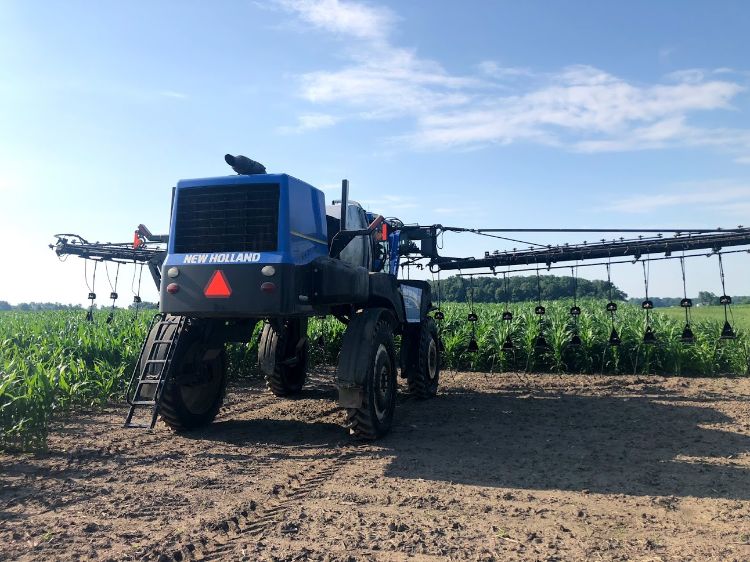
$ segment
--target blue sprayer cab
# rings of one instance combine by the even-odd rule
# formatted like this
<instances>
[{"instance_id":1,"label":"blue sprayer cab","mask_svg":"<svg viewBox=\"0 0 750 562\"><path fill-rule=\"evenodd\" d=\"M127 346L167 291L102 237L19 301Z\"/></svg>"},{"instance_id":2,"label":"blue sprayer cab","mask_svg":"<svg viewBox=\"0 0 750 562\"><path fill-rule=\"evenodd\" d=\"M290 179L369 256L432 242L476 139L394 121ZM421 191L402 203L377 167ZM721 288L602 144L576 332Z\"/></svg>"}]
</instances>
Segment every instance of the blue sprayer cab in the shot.
<instances>
[{"instance_id":1,"label":"blue sprayer cab","mask_svg":"<svg viewBox=\"0 0 750 562\"><path fill-rule=\"evenodd\" d=\"M183 180L176 185L173 203L167 256L163 265L160 291L162 312L203 316L253 317L312 313L311 295L306 294L300 278L301 269L318 259L328 257L328 239L324 195L320 190L287 174L262 174Z\"/></svg>"}]
</instances>

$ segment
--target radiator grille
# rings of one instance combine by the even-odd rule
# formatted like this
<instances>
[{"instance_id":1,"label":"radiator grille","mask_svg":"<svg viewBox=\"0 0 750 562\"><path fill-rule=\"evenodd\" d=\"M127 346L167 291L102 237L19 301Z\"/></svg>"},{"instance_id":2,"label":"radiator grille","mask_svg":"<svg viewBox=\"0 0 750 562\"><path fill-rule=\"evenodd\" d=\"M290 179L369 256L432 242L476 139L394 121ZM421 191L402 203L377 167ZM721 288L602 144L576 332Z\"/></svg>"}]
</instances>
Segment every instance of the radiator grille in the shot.
<instances>
[{"instance_id":1,"label":"radiator grille","mask_svg":"<svg viewBox=\"0 0 750 562\"><path fill-rule=\"evenodd\" d=\"M277 250L279 199L279 184L251 184L247 185L213 186L180 189L176 207L174 253L202 253L236 251L247 251L260 252Z\"/></svg>"}]
</instances>

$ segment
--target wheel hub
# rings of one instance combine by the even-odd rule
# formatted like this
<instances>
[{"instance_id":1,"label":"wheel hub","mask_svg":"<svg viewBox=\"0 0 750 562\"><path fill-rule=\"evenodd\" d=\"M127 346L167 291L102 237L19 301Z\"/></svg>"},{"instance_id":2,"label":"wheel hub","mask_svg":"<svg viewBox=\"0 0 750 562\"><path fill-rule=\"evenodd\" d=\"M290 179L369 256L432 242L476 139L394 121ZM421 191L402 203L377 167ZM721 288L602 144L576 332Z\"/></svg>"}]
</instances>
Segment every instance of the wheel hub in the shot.
<instances>
[{"instance_id":1,"label":"wheel hub","mask_svg":"<svg viewBox=\"0 0 750 562\"><path fill-rule=\"evenodd\" d=\"M437 346L435 340L431 337L428 350L428 375L430 380L434 380L437 374L438 364L438 357Z\"/></svg>"},{"instance_id":2,"label":"wheel hub","mask_svg":"<svg viewBox=\"0 0 750 562\"><path fill-rule=\"evenodd\" d=\"M376 353L374 365L375 372L373 381L374 407L377 418L381 421L387 416L388 405L390 394L392 390L391 364L387 349L384 345L380 345Z\"/></svg>"}]
</instances>

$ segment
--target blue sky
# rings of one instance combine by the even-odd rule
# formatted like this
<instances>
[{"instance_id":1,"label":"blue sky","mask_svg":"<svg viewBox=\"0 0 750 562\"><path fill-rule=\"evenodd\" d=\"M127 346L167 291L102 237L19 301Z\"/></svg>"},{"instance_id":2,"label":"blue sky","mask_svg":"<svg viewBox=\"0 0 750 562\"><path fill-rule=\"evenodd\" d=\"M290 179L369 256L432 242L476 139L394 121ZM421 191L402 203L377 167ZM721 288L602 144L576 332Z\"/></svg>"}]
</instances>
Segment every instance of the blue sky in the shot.
<instances>
[{"instance_id":1,"label":"blue sky","mask_svg":"<svg viewBox=\"0 0 750 562\"><path fill-rule=\"evenodd\" d=\"M374 210L412 222L481 227L727 227L750 223L750 37L750 5L745 2L438 2L434 1L388 2L281 0L273 2L47 2L0 0L0 235L5 244L0 300L81 302L86 296L82 261L71 259L61 265L46 247L55 232L77 232L92 240L126 241L140 221L155 231L167 230L170 188L178 179L227 174L224 152L243 153L264 163L270 171L289 173L324 189L330 199L344 176L351 181L353 196ZM689 261L689 291L720 290L715 258ZM652 268L651 294L667 296L680 294L679 264L667 261ZM750 295L749 256L727 256L728 293ZM474 255L505 246L462 235L447 239L446 254ZM613 280L634 297L643 293L640 267L615 267ZM566 239L536 237L543 242L578 241L575 234ZM600 279L604 272L593 268L580 274Z\"/></svg>"}]
</instances>

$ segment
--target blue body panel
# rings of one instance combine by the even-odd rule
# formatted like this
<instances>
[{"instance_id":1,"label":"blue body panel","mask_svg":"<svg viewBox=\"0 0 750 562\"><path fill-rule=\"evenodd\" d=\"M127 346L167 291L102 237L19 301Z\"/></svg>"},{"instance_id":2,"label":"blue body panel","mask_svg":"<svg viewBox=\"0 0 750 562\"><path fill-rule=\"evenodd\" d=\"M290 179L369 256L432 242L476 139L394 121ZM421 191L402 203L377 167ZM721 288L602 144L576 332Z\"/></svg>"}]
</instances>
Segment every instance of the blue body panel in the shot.
<instances>
[{"instance_id":1,"label":"blue body panel","mask_svg":"<svg viewBox=\"0 0 750 562\"><path fill-rule=\"evenodd\" d=\"M328 255L327 226L325 215L325 202L323 192L291 176L286 176L287 180L288 214L288 228L285 234L289 236L290 242L289 249L292 259L295 264L309 263L313 259L322 255ZM280 222L280 238L282 234L282 227Z\"/></svg>"},{"instance_id":2,"label":"blue body panel","mask_svg":"<svg viewBox=\"0 0 750 562\"><path fill-rule=\"evenodd\" d=\"M396 277L398 276L398 270L400 262L399 250L401 235L400 231L390 232L388 236L390 249L389 264L388 273Z\"/></svg>"},{"instance_id":3,"label":"blue body panel","mask_svg":"<svg viewBox=\"0 0 750 562\"><path fill-rule=\"evenodd\" d=\"M297 265L303 265L318 257L328 255L327 232L324 195L320 190L287 174L261 174L252 176L242 175L180 180L176 186L173 206L177 207L180 195L183 190L199 187L264 184L274 183L279 185L278 246L275 252L222 252L210 254L178 254L174 253L175 227L175 217L173 213L170 227L170 240L165 265L182 265L186 264L203 265L240 265L249 263L274 264L286 263Z\"/></svg>"}]
</instances>

